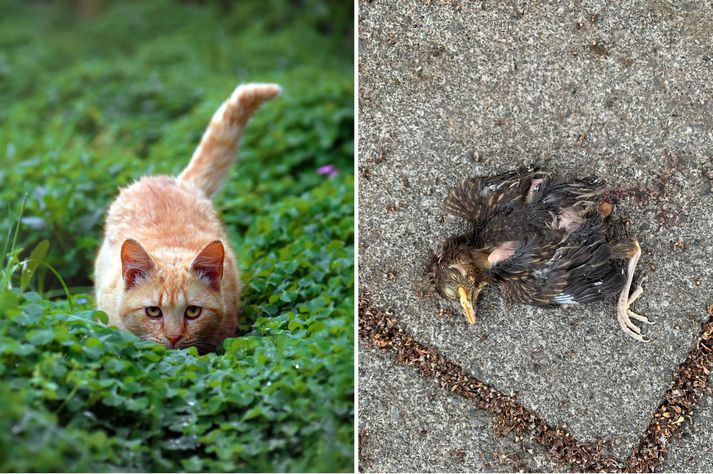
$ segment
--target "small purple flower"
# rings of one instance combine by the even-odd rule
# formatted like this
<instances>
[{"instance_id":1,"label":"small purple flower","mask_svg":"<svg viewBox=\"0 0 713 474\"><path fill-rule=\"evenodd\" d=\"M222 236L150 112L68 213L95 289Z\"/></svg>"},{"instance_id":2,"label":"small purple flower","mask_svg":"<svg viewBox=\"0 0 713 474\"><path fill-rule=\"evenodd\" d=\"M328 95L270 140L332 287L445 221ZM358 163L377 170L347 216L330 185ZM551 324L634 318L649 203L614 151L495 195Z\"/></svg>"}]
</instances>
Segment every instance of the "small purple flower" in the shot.
<instances>
[{"instance_id":1,"label":"small purple flower","mask_svg":"<svg viewBox=\"0 0 713 474\"><path fill-rule=\"evenodd\" d=\"M327 176L328 178L332 178L336 177L339 173L339 172L335 166L330 164L331 165L326 165L321 167L317 169L317 174Z\"/></svg>"}]
</instances>

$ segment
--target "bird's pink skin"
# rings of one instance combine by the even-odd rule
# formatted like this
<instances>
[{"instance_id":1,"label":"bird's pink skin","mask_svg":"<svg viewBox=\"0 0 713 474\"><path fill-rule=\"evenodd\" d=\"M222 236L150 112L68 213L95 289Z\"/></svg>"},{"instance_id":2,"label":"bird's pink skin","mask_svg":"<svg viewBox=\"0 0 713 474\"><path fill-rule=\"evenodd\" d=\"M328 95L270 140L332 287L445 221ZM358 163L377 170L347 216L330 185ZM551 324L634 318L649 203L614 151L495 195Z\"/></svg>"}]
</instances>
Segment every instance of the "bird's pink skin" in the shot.
<instances>
[{"instance_id":1,"label":"bird's pink skin","mask_svg":"<svg viewBox=\"0 0 713 474\"><path fill-rule=\"evenodd\" d=\"M530 184L526 199L526 202L531 202L534 196L535 192L539 190L539 187L543 180L541 179L533 179Z\"/></svg>"},{"instance_id":2,"label":"bird's pink skin","mask_svg":"<svg viewBox=\"0 0 713 474\"><path fill-rule=\"evenodd\" d=\"M513 255L518 245L518 241L506 241L495 248L489 255L487 259L489 264L492 266L499 262L503 261Z\"/></svg>"}]
</instances>

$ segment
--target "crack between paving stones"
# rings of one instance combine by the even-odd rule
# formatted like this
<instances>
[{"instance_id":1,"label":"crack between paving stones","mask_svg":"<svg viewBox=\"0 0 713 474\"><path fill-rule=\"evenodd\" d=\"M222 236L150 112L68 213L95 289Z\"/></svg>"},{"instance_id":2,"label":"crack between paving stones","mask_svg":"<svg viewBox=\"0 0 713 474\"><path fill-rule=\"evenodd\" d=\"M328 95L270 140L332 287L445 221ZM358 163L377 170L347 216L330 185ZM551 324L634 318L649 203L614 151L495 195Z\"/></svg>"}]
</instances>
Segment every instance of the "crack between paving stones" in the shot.
<instances>
[{"instance_id":1,"label":"crack between paving stones","mask_svg":"<svg viewBox=\"0 0 713 474\"><path fill-rule=\"evenodd\" d=\"M713 305L708 307L709 319L704 325L700 336L685 360L674 373L673 381L670 388L666 392L647 429L626 464L625 472L653 472L663 461L668 452L668 447L673 437L682 433L684 425L689 425L692 419L692 414L708 388L709 375L713 367Z\"/></svg>"},{"instance_id":2,"label":"crack between paving stones","mask_svg":"<svg viewBox=\"0 0 713 474\"><path fill-rule=\"evenodd\" d=\"M606 451L602 441L590 442L580 442L563 428L551 426L540 416L528 410L518 402L515 397L507 396L469 374L460 366L446 359L434 348L420 343L398 326L398 322L394 315L374 307L366 296L359 299L359 339L372 342L375 347L392 354L398 362L410 365L418 369L428 378L434 379L445 389L475 402L482 409L490 412L495 417L497 434L516 433L520 435L529 435L546 449L548 456L557 462L569 465L573 470L603 472L653 472L665 458L671 438L680 432L689 423L694 409L707 388L708 376L713 365L713 305L708 308L710 317L686 361L676 370L671 388L667 391L648 428L625 464ZM360 459L363 454L360 448Z\"/></svg>"}]
</instances>

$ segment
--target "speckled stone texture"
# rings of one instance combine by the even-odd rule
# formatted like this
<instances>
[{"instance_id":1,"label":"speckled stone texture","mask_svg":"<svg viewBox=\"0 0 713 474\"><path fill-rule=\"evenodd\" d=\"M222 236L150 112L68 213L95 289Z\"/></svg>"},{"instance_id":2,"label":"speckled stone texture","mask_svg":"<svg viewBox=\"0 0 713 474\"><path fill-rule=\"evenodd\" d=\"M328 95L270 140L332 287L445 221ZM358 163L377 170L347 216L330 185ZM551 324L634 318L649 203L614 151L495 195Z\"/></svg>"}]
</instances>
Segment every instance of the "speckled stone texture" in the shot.
<instances>
[{"instance_id":1,"label":"speckled stone texture","mask_svg":"<svg viewBox=\"0 0 713 474\"><path fill-rule=\"evenodd\" d=\"M542 447L529 439L516 438L513 434L495 436L493 418L462 397L453 395L442 389L433 381L419 376L417 370L407 366L394 364L380 352L363 348L360 352L360 389L370 394L360 400L359 408L363 421L359 428L362 439L363 455L360 459L361 470L373 472L465 472L474 470L489 472L552 472L562 468L546 458Z\"/></svg>"},{"instance_id":2,"label":"speckled stone texture","mask_svg":"<svg viewBox=\"0 0 713 474\"><path fill-rule=\"evenodd\" d=\"M477 377L519 400L554 424L565 425L581 442L598 438L610 441L613 453L624 461L646 428L679 363L683 361L697 337L713 293L713 2L689 2L676 7L664 2L540 2L374 1L359 3L359 290L368 293L376 306L393 310L407 330L423 343L432 345ZM468 327L458 308L433 296L423 274L428 257L444 237L467 229L464 223L444 216L440 206L450 187L466 176L488 175L536 162L553 171L579 176L595 174L606 180L618 202L615 212L626 217L630 233L639 239L643 252L638 273L648 275L644 294L632 308L657 323L641 326L651 343L638 343L623 334L616 323L615 301L553 310L504 303L496 288L487 288L479 301L478 324ZM482 434L467 446L453 446L454 440L473 435L461 423L459 432L433 440L432 449L445 454L454 448L466 450L463 465L436 464L421 450L398 449L408 425L376 421L383 413L366 409L360 412L360 426L372 426L365 452L389 458L388 464L373 464L369 470L488 470L480 451L491 442L491 434ZM394 379L389 363L371 356L360 359L360 406L397 400L418 405L413 389L419 376L413 371ZM675 441L665 470L713 470L709 393L692 432ZM438 418L417 419L426 409L415 411L412 424L438 425ZM388 391L373 391L375 382L389 378ZM692 462L695 446L709 449ZM433 396L429 403L447 403ZM492 430L486 421L479 430Z\"/></svg>"}]
</instances>

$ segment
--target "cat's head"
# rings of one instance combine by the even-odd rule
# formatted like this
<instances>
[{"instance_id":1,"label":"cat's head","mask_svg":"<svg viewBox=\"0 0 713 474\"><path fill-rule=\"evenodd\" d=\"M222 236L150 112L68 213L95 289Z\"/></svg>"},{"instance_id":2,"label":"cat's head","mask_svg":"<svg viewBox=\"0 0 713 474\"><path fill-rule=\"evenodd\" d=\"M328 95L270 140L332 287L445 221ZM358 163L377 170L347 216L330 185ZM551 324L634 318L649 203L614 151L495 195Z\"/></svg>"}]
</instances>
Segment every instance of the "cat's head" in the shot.
<instances>
[{"instance_id":1,"label":"cat's head","mask_svg":"<svg viewBox=\"0 0 713 474\"><path fill-rule=\"evenodd\" d=\"M182 348L195 346L202 352L208 352L215 349L217 333L225 316L224 300L221 296L221 284L225 252L223 244L218 240L211 242L196 254L183 249L171 248L159 250L150 256L136 240L128 239L123 244L121 250L123 294L119 310L120 317L125 328L141 338L162 344L169 348Z\"/></svg>"}]
</instances>

